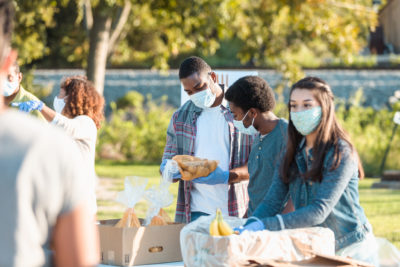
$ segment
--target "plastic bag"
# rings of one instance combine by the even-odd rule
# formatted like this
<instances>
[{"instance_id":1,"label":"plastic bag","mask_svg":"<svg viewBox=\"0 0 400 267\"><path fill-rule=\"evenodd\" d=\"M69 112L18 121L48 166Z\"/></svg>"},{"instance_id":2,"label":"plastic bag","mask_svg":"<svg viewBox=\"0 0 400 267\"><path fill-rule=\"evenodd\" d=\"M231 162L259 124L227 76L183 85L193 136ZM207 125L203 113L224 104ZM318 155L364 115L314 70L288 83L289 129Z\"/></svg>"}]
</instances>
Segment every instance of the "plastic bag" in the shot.
<instances>
[{"instance_id":1,"label":"plastic bag","mask_svg":"<svg viewBox=\"0 0 400 267\"><path fill-rule=\"evenodd\" d=\"M334 233L328 228L317 227L298 229L294 229L279 231L264 231L252 232L246 231L239 235L235 235L216 237L210 236L209 231L209 226L214 216L203 216L195 221L188 224L181 230L180 237L180 241L182 256L185 266L210 266L214 267L221 266L238 266L241 261L255 258L262 259L270 259L286 261L298 261L303 260L312 256L312 252L324 254L333 256L335 243L334 238ZM228 223L232 228L242 226L247 220L235 217L224 216L224 221Z\"/></svg>"},{"instance_id":2,"label":"plastic bag","mask_svg":"<svg viewBox=\"0 0 400 267\"><path fill-rule=\"evenodd\" d=\"M173 179L180 178L180 170L178 165L176 161L169 159L165 161L167 162L166 163L162 173L162 177L164 182L171 183L173 182Z\"/></svg>"},{"instance_id":3,"label":"plastic bag","mask_svg":"<svg viewBox=\"0 0 400 267\"><path fill-rule=\"evenodd\" d=\"M145 189L147 185L148 179L132 176L128 176L125 178L124 185L125 187L123 191L118 192L116 199L116 201L122 204L127 207L122 219L114 226L119 227L140 227L140 223L134 211L134 207L138 201L142 198L145 192Z\"/></svg>"},{"instance_id":4,"label":"plastic bag","mask_svg":"<svg viewBox=\"0 0 400 267\"><path fill-rule=\"evenodd\" d=\"M376 238L376 243L378 248L378 252L380 267L400 267L400 251L392 244L387 240L383 238Z\"/></svg>"},{"instance_id":5,"label":"plastic bag","mask_svg":"<svg viewBox=\"0 0 400 267\"><path fill-rule=\"evenodd\" d=\"M149 189L145 191L144 197L149 203L148 211L146 215L145 224L146 226L150 224L155 216L159 216L162 218L157 218L161 221L159 223L155 222L154 224L159 225L163 225L168 222L165 218L166 215L160 214L160 209L171 205L173 201L173 195L169 191L169 187L171 183L162 179L159 186L154 186ZM165 223L162 222L165 221Z\"/></svg>"}]
</instances>

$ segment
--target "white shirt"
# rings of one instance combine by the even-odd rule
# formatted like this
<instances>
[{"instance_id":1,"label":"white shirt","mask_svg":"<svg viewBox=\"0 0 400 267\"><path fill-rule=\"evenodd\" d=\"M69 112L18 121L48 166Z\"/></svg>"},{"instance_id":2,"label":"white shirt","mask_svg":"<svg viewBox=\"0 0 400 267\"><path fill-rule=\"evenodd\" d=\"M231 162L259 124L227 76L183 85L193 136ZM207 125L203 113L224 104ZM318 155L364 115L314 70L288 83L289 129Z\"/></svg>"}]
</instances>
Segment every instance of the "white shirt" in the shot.
<instances>
[{"instance_id":1,"label":"white shirt","mask_svg":"<svg viewBox=\"0 0 400 267\"><path fill-rule=\"evenodd\" d=\"M229 126L219 106L212 108L204 109L197 120L197 130L195 142L195 156L212 160L218 160L220 168L225 171L229 170L230 143L229 140ZM222 214L228 216L228 185L222 184L214 185L210 185L193 183L193 188L191 192L191 212L203 212L209 214L215 214L217 208L221 208Z\"/></svg>"},{"instance_id":2,"label":"white shirt","mask_svg":"<svg viewBox=\"0 0 400 267\"><path fill-rule=\"evenodd\" d=\"M76 142L81 153L84 161L85 167L86 165L90 174L89 181L92 193L91 198L91 205L94 215L97 211L96 195L97 177L95 171L95 154L97 134L97 129L95 124L93 120L89 117L85 115L81 115L74 118L70 119L56 112L56 115L52 122L54 124L64 129L69 136Z\"/></svg>"}]
</instances>

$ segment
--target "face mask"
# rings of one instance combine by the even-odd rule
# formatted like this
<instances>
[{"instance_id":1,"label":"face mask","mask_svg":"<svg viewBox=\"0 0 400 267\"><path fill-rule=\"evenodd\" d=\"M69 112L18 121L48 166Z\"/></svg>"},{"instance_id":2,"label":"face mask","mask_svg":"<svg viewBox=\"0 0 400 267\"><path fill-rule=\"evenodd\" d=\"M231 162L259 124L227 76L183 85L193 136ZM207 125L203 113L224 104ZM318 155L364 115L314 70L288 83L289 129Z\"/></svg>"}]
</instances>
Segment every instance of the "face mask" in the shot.
<instances>
[{"instance_id":1,"label":"face mask","mask_svg":"<svg viewBox=\"0 0 400 267\"><path fill-rule=\"evenodd\" d=\"M15 92L19 85L19 83L18 81L10 82L7 80L6 79L3 83L3 96L7 97L11 95Z\"/></svg>"},{"instance_id":2,"label":"face mask","mask_svg":"<svg viewBox=\"0 0 400 267\"><path fill-rule=\"evenodd\" d=\"M212 93L211 89L209 88L207 88L207 89L191 95L189 96L192 102L198 107L204 109L211 107L215 101L216 97L216 95Z\"/></svg>"},{"instance_id":3,"label":"face mask","mask_svg":"<svg viewBox=\"0 0 400 267\"><path fill-rule=\"evenodd\" d=\"M306 110L297 112L290 112L291 119L297 131L301 133L304 137L305 136L313 132L317 127L320 123L322 114L322 110L320 106Z\"/></svg>"},{"instance_id":4,"label":"face mask","mask_svg":"<svg viewBox=\"0 0 400 267\"><path fill-rule=\"evenodd\" d=\"M59 99L56 95L53 102L54 111L55 110L56 112L61 114L63 109L64 109L65 105L65 102L63 98Z\"/></svg>"},{"instance_id":5,"label":"face mask","mask_svg":"<svg viewBox=\"0 0 400 267\"><path fill-rule=\"evenodd\" d=\"M252 124L248 127L246 128L243 123L243 121L246 117L249 111L247 111L247 112L243 118L243 119L239 121L235 120L233 120L234 127L238 129L238 131L244 134L249 135L254 135L258 133L258 131L254 128L253 123L254 123L254 119L253 117Z\"/></svg>"}]
</instances>

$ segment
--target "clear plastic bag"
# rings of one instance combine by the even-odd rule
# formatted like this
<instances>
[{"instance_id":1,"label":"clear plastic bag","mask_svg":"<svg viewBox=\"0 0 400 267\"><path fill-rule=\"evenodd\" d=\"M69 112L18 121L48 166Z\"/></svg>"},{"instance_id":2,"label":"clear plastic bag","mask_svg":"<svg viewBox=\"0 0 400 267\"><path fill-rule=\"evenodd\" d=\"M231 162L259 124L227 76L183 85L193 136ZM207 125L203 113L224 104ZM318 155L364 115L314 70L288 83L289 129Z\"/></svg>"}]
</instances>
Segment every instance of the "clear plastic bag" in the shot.
<instances>
[{"instance_id":1,"label":"clear plastic bag","mask_svg":"<svg viewBox=\"0 0 400 267\"><path fill-rule=\"evenodd\" d=\"M118 192L116 199L116 201L122 204L127 207L122 219L114 226L118 227L139 227L140 223L134 211L134 207L139 200L143 197L148 181L148 179L132 176L128 176L125 178L124 185L125 187L123 191Z\"/></svg>"},{"instance_id":2,"label":"clear plastic bag","mask_svg":"<svg viewBox=\"0 0 400 267\"><path fill-rule=\"evenodd\" d=\"M369 233L363 241L355 243L347 247L340 250L336 254L339 256L344 256L349 257L372 264L378 267L400 267L400 251L393 245L387 240L383 238L375 238L373 234Z\"/></svg>"},{"instance_id":3,"label":"clear plastic bag","mask_svg":"<svg viewBox=\"0 0 400 267\"><path fill-rule=\"evenodd\" d=\"M168 183L172 183L174 181L172 180L180 177L180 170L178 165L176 161L169 159L165 161L167 162L166 163L164 169L162 173L162 177L164 182Z\"/></svg>"},{"instance_id":4,"label":"clear plastic bag","mask_svg":"<svg viewBox=\"0 0 400 267\"><path fill-rule=\"evenodd\" d=\"M159 186L154 186L149 189L145 191L144 197L149 203L148 211L147 212L145 222L145 226L150 225L152 219L160 213L160 209L171 205L173 201L173 195L169 191L169 187L172 183L162 179ZM168 222L165 217L161 216L163 220L167 223Z\"/></svg>"}]
</instances>

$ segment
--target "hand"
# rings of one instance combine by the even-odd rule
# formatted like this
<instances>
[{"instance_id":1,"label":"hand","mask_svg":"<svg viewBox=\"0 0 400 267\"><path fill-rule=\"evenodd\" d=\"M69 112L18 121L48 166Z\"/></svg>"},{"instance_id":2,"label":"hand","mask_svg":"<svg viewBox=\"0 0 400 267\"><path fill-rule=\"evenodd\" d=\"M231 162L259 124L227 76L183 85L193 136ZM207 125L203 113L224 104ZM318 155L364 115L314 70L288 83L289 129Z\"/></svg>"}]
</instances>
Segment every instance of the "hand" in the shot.
<instances>
[{"instance_id":1,"label":"hand","mask_svg":"<svg viewBox=\"0 0 400 267\"><path fill-rule=\"evenodd\" d=\"M28 112L28 113L34 110L36 110L41 111L43 107L44 103L41 101L33 100L29 100L31 101L22 102L18 102L10 104L15 107L19 107L19 110L26 112Z\"/></svg>"},{"instance_id":2,"label":"hand","mask_svg":"<svg viewBox=\"0 0 400 267\"><path fill-rule=\"evenodd\" d=\"M217 168L211 173L208 176L204 177L200 177L192 180L193 182L201 184L215 185L218 184L227 184L229 179L229 171L223 171L218 165Z\"/></svg>"},{"instance_id":3,"label":"hand","mask_svg":"<svg viewBox=\"0 0 400 267\"><path fill-rule=\"evenodd\" d=\"M244 231L260 231L265 230L265 227L262 221L255 217L250 217L247 221L244 226L241 226L233 229L234 231L239 233L240 234Z\"/></svg>"}]
</instances>

